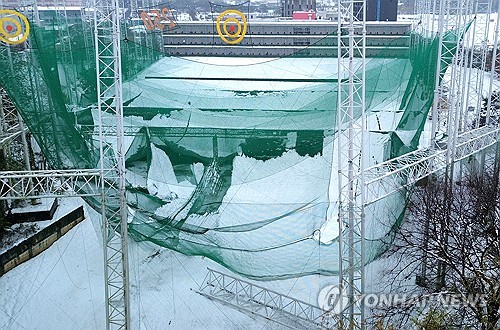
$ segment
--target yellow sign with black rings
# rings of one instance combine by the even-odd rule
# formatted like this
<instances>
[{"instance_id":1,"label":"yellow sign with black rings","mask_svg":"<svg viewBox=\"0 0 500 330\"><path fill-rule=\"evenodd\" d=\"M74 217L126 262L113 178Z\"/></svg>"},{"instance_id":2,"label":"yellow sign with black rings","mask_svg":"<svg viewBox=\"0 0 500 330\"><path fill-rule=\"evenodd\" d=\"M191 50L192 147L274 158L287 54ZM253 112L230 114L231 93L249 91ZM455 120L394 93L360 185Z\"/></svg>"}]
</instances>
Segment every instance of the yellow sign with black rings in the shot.
<instances>
[{"instance_id":1,"label":"yellow sign with black rings","mask_svg":"<svg viewBox=\"0 0 500 330\"><path fill-rule=\"evenodd\" d=\"M241 42L244 38L246 34L248 25L245 15L241 12L237 10L230 9L223 12L219 15L216 22L216 26L217 32L219 36L225 43L230 44L237 44Z\"/></svg>"},{"instance_id":2,"label":"yellow sign with black rings","mask_svg":"<svg viewBox=\"0 0 500 330\"><path fill-rule=\"evenodd\" d=\"M0 12L0 41L11 45L15 45L23 43L28 38L30 31L30 26L28 21L26 17L22 14L16 11L7 9L2 9Z\"/></svg>"}]
</instances>

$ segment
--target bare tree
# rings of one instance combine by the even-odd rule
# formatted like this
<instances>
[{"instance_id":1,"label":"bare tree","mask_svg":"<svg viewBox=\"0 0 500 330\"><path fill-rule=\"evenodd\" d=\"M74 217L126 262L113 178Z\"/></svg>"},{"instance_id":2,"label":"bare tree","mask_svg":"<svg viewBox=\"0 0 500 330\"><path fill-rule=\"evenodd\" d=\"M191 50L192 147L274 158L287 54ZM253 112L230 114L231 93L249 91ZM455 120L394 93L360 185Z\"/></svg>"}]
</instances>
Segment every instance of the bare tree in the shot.
<instances>
[{"instance_id":1,"label":"bare tree","mask_svg":"<svg viewBox=\"0 0 500 330\"><path fill-rule=\"evenodd\" d=\"M416 285L412 289L412 298L374 311L378 318L378 324L386 322L394 324L399 329L409 324L424 329L458 328L469 327L476 329L492 330L500 328L500 210L499 164L496 160L494 169L487 171L482 175L470 174L457 183L450 180L432 178L426 186L416 188L410 198L408 219L401 229L390 252L398 265L387 274L397 279L402 274L416 277ZM433 305L422 303L431 301L431 297L444 294L463 297L462 301L456 306ZM400 281L392 281L391 290L398 291Z\"/></svg>"}]
</instances>

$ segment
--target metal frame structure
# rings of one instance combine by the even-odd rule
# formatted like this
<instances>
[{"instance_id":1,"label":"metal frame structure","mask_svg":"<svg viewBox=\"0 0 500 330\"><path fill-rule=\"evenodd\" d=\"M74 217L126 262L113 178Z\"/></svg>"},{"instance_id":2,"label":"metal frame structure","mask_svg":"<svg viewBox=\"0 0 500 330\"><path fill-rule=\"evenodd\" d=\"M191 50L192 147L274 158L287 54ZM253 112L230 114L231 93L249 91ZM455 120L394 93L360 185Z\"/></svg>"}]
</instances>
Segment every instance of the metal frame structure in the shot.
<instances>
[{"instance_id":1,"label":"metal frame structure","mask_svg":"<svg viewBox=\"0 0 500 330\"><path fill-rule=\"evenodd\" d=\"M21 137L21 141L23 153L23 160L25 169L29 171L31 170L31 164L29 156L28 139L28 131L24 124L22 117L9 98L7 107L4 106L4 102L3 95L0 95L0 148L4 155L2 156L7 156L10 150L6 147L19 136ZM0 56L5 57L9 64L9 69L12 75L14 72L11 50L9 47L3 47ZM3 2L0 0L0 6ZM3 89L1 93L4 93Z\"/></svg>"},{"instance_id":2,"label":"metal frame structure","mask_svg":"<svg viewBox=\"0 0 500 330\"><path fill-rule=\"evenodd\" d=\"M338 25L337 34L338 48L337 52L338 60L337 147L337 161L333 160L332 164L338 163L338 193L339 257L339 281L342 291L347 297L347 305L341 307L339 328L360 329L365 328L364 309L361 297L364 292L365 281L364 266L365 262L364 255L365 244L364 239L365 222L364 205L365 184L364 179L364 166L365 102L365 89L366 11L365 0L338 0Z\"/></svg>"},{"instance_id":3,"label":"metal frame structure","mask_svg":"<svg viewBox=\"0 0 500 330\"><path fill-rule=\"evenodd\" d=\"M27 130L24 125L13 104L3 97L1 90L0 93L0 149L5 149L11 142L24 133L25 135Z\"/></svg>"},{"instance_id":4,"label":"metal frame structure","mask_svg":"<svg viewBox=\"0 0 500 330\"><path fill-rule=\"evenodd\" d=\"M24 164L27 170L31 170L31 167L29 159L27 139L27 130L21 117L15 108L13 104L9 102L9 106L5 107L4 101L2 95L0 95L0 149L7 151L7 145L19 136L21 137L23 149ZM14 71L12 63L11 52L10 47L1 47L0 56L7 58L10 64L10 71ZM0 0L0 6L3 6L3 0Z\"/></svg>"},{"instance_id":5,"label":"metal frame structure","mask_svg":"<svg viewBox=\"0 0 500 330\"><path fill-rule=\"evenodd\" d=\"M127 214L125 190L125 170L123 136L123 117L119 18L120 13L118 0L94 0L92 4L94 11L94 41L96 60L99 120L98 126L100 142L100 169L31 171L17 172L0 172L0 200L4 200L53 197L61 195L79 197L101 197L102 230L104 244L106 307L106 329L130 329L127 236ZM18 115L19 123L5 128L9 135L1 138L5 144L17 136L26 133ZM116 118L115 124L104 124L100 117L102 112L113 113ZM5 47L5 56L9 56L9 48ZM58 13L65 15L65 8ZM26 158L28 154L25 146L24 154ZM113 103L107 103L110 99Z\"/></svg>"},{"instance_id":6,"label":"metal frame structure","mask_svg":"<svg viewBox=\"0 0 500 330\"><path fill-rule=\"evenodd\" d=\"M285 327L297 329L306 329L310 328L329 329L335 328L335 322L339 320L334 319L332 313L326 312L320 308L310 304L237 278L208 268L208 273L197 292L202 295L210 299L226 304L243 312L262 317Z\"/></svg>"},{"instance_id":7,"label":"metal frame structure","mask_svg":"<svg viewBox=\"0 0 500 330\"><path fill-rule=\"evenodd\" d=\"M432 22L426 21L426 26L433 32L435 28L434 20L438 17L439 50L437 68L435 97L432 111L431 148L443 149L443 147L448 150L447 157L448 170L446 176L454 177L454 150L459 136L468 130L490 124L491 112L492 79L490 79L489 91L486 97L487 112L482 111L483 91L485 73L490 70L486 66L490 48L488 41L489 31L491 26L490 21L492 6L492 0L461 1L457 0L427 0L424 5L417 8L417 14L423 16L432 1ZM449 75L444 77L443 82L439 84L442 59L451 57L455 52L455 46L457 55L453 57L453 61L449 69ZM443 42L444 32L453 33L457 43ZM496 58L497 40L498 35L495 35L492 58ZM464 39L459 37L469 24L469 30ZM484 169L484 156L482 156L480 169ZM446 143L437 142L438 135ZM491 73L494 74L494 66L492 62ZM498 21L494 31L498 32ZM479 45L477 46L475 39L479 39ZM464 165L460 164L460 174ZM473 72L473 68L478 69ZM475 113L470 113L472 109Z\"/></svg>"},{"instance_id":8,"label":"metal frame structure","mask_svg":"<svg viewBox=\"0 0 500 330\"><path fill-rule=\"evenodd\" d=\"M479 127L483 97L482 93L471 93L471 88L475 88L476 91L483 89L485 74L487 70L487 58L489 49L488 40L488 36L490 25L490 21L492 6L492 0L476 0L475 3L474 13L476 13L474 20L472 32L472 43L467 46L471 49L470 54L470 66L477 69L476 73L471 73L475 78L474 85L470 84L468 87L466 101L473 107L475 107L475 122L465 119L464 128L471 127ZM480 44L476 45L475 40L476 38L481 39ZM491 93L487 96L487 100L491 99Z\"/></svg>"},{"instance_id":9,"label":"metal frame structure","mask_svg":"<svg viewBox=\"0 0 500 330\"><path fill-rule=\"evenodd\" d=\"M500 127L484 126L468 131L466 127L468 104L476 105L476 115L480 107L480 100L469 101L468 83L470 78L465 69L472 63L480 63L480 68L486 68L487 41L482 41L479 52L466 53L459 43L458 55L453 61L446 109L440 107L444 92L442 88L436 87L433 110L433 125L431 133L431 145L428 149L418 150L365 169L363 153L365 146L365 53L366 49L365 0L338 0L339 15L338 26L338 78L338 132L336 161L338 166L338 202L340 282L349 302L343 307L339 322L340 328L361 329L365 327L363 306L357 303L364 291L364 207L401 190L432 174L446 170L452 164L495 145L500 137ZM84 170L5 172L0 173L0 200L60 196L100 196L104 244L107 329L126 329L130 327L127 237L127 214L125 190L124 136L120 47L120 17L119 0L87 0L92 2L94 25L94 42L97 68L100 152L100 168ZM324 311L314 306L210 269L207 277L200 288L200 293L214 299L267 318L279 317L277 321L288 327L290 320L299 320L305 324L324 326ZM459 31L467 22L462 17L470 17L484 7L489 15L493 0L477 0L473 2L458 0L429 0L418 6L420 11L432 12L423 18L434 30L434 18L438 15L442 18L438 27L440 59L453 53L456 46L444 43L443 34L452 27ZM25 131L20 121L18 125L0 128L0 148ZM500 25L496 23L491 72L495 71L497 40ZM490 24L487 16L485 29L475 25L473 30L486 38ZM104 123L100 115L104 113L113 114L117 120L113 124ZM447 143L436 144L436 136L439 131L448 133ZM484 72L479 72L479 87L484 83ZM487 119L490 117L491 98L489 98ZM138 7L138 2L134 0L132 8ZM441 69L439 59L437 73ZM288 321L283 322L283 314ZM490 83L490 96L493 87Z\"/></svg>"},{"instance_id":10,"label":"metal frame structure","mask_svg":"<svg viewBox=\"0 0 500 330\"><path fill-rule=\"evenodd\" d=\"M58 197L62 195L67 196L83 197L100 196L100 188L101 176L98 170L88 169L90 170L62 170L30 171L0 172L0 200L26 199L35 197L40 198L47 198Z\"/></svg>"},{"instance_id":11,"label":"metal frame structure","mask_svg":"<svg viewBox=\"0 0 500 330\"><path fill-rule=\"evenodd\" d=\"M468 6L469 2L460 0L434 0L433 9L437 10L438 26L438 54L436 72L434 99L433 103L432 112L431 145L434 148L439 147L436 143L437 135L447 136L448 140L448 144L453 144L453 140L456 136L455 132L458 132L458 127L454 124L459 121L460 110L462 104L461 89L465 83L461 68L464 64L463 57L461 34L464 27L464 16L469 15ZM442 59L453 58L449 76L442 76L441 69ZM445 42L444 37L446 33L452 33L457 42ZM434 29L434 20L431 24L431 28ZM456 52L460 56L453 56Z\"/></svg>"},{"instance_id":12,"label":"metal frame structure","mask_svg":"<svg viewBox=\"0 0 500 330\"><path fill-rule=\"evenodd\" d=\"M487 149L497 143L500 138L500 128L483 127L466 132L458 136L454 150L443 149L445 150L427 149L417 150L389 160L366 169L365 174L367 193L365 205L371 204L412 185L434 173L441 173L447 168L447 154L451 152L455 161L463 160L479 152Z\"/></svg>"},{"instance_id":13,"label":"metal frame structure","mask_svg":"<svg viewBox=\"0 0 500 330\"><path fill-rule=\"evenodd\" d=\"M94 0L82 0L81 14L81 18L84 23L82 27L83 34L82 37L84 41L85 50L87 58L92 58L94 51L94 37L92 29L90 24L84 24L89 23L93 21L93 4Z\"/></svg>"},{"instance_id":14,"label":"metal frame structure","mask_svg":"<svg viewBox=\"0 0 500 330\"><path fill-rule=\"evenodd\" d=\"M125 153L124 142L122 84L120 34L120 11L119 0L94 0L94 25L97 79L99 143L100 155L101 189L101 208L105 266L105 278L107 329L128 329L130 325L130 311L127 240L128 233L127 226L127 208L125 190ZM102 118L104 112L114 114L116 119L113 124L104 124Z\"/></svg>"},{"instance_id":15,"label":"metal frame structure","mask_svg":"<svg viewBox=\"0 0 500 330\"><path fill-rule=\"evenodd\" d=\"M454 175L455 147L462 119L464 105L468 102L464 102L464 90L468 90L467 85L467 75L464 74L469 68L468 58L465 51L463 34L467 24L466 19L470 13L470 5L468 1L453 0L449 0L445 2L445 11L441 12L442 16L448 24L448 29L452 29L447 33L453 33L457 43L449 43L443 42L440 45L445 51L442 56L452 56L453 58L450 68L450 80L443 81L442 85L448 86L448 96L447 109L444 110L447 115L446 127L447 135L447 158L448 170L446 174L452 179Z\"/></svg>"},{"instance_id":16,"label":"metal frame structure","mask_svg":"<svg viewBox=\"0 0 500 330\"><path fill-rule=\"evenodd\" d=\"M495 26L494 39L494 43L492 53L490 70L491 76L488 92L489 98L488 96L487 107L486 120L486 124L490 124L491 108L492 105L491 102L492 101L491 96L493 92L493 80L492 78L497 76L496 67L499 66L499 62L497 58L498 54L498 39L500 35L500 23L497 15L497 21ZM498 2L496 11L500 13L500 2Z\"/></svg>"}]
</instances>

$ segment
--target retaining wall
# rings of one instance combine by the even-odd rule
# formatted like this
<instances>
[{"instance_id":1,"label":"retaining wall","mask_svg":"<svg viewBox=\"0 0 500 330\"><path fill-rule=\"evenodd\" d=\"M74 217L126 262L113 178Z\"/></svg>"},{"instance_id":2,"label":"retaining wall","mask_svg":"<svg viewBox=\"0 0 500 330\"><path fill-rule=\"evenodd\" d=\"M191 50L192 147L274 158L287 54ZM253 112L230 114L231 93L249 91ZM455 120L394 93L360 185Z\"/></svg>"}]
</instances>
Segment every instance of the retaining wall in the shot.
<instances>
[{"instance_id":1,"label":"retaining wall","mask_svg":"<svg viewBox=\"0 0 500 330\"><path fill-rule=\"evenodd\" d=\"M30 259L44 251L52 245L56 241L79 223L85 219L83 206L81 206L69 213L50 225L46 227L34 235L26 239L17 245L11 248L0 255L0 276L22 263Z\"/></svg>"}]
</instances>

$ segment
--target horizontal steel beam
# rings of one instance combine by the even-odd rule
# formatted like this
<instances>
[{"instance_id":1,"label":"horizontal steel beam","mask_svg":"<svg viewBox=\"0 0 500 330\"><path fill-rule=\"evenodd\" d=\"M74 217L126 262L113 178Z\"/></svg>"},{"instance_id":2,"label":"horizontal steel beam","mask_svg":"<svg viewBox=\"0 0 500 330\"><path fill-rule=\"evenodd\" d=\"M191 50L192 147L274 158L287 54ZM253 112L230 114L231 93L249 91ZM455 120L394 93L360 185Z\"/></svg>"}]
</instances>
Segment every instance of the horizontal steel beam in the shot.
<instances>
[{"instance_id":1,"label":"horizontal steel beam","mask_svg":"<svg viewBox=\"0 0 500 330\"><path fill-rule=\"evenodd\" d=\"M101 175L99 170L95 169L81 169L79 170L54 170L32 171L12 171L0 172L0 200L26 199L37 198L51 198L63 195L69 197L80 197L99 196L101 192Z\"/></svg>"},{"instance_id":2,"label":"horizontal steel beam","mask_svg":"<svg viewBox=\"0 0 500 330\"><path fill-rule=\"evenodd\" d=\"M288 133L301 131L297 129L291 130L265 129L216 128L198 127L147 127L147 129L149 136L174 137L212 137L216 136L222 138L269 138L286 137ZM129 136L136 136L140 134L141 127L137 126L125 126L124 129L125 130L124 135ZM105 136L112 136L116 133L113 129L106 132ZM90 136L96 134L92 130L85 134ZM319 129L316 131L326 131L323 129ZM92 127L90 126L80 125L83 127ZM325 132L325 136L330 133Z\"/></svg>"},{"instance_id":3,"label":"horizontal steel beam","mask_svg":"<svg viewBox=\"0 0 500 330\"><path fill-rule=\"evenodd\" d=\"M293 328L316 328L325 329L336 323L338 320L333 318L333 314L318 307L297 299L276 292L254 284L208 268L208 274L199 289L198 293L210 299L226 304L243 312L263 317L283 326Z\"/></svg>"},{"instance_id":4,"label":"horizontal steel beam","mask_svg":"<svg viewBox=\"0 0 500 330\"><path fill-rule=\"evenodd\" d=\"M365 173L367 194L366 205L373 203L412 185L431 174L436 173L445 169L447 165L447 149L424 149L414 151L376 165L366 169ZM453 158L456 162L462 160L495 144L500 136L500 128L484 126L477 129L465 132L458 137Z\"/></svg>"},{"instance_id":5,"label":"horizontal steel beam","mask_svg":"<svg viewBox=\"0 0 500 330\"><path fill-rule=\"evenodd\" d=\"M19 128L18 126L20 125L16 125L13 129L6 132L0 135L0 148L2 148L10 143L22 134L22 130L18 129ZM24 131L27 132L27 128L25 128Z\"/></svg>"}]
</instances>

